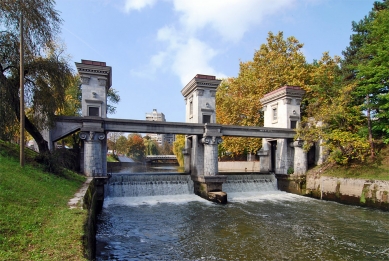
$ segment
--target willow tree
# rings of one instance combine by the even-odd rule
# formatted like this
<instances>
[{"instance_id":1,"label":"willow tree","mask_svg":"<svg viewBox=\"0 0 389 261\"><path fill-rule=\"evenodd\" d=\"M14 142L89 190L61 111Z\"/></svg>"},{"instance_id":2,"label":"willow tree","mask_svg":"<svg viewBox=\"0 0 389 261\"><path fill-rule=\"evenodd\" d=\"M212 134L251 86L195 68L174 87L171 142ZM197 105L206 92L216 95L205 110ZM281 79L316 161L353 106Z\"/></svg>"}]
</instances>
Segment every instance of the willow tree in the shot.
<instances>
[{"instance_id":1,"label":"willow tree","mask_svg":"<svg viewBox=\"0 0 389 261\"><path fill-rule=\"evenodd\" d=\"M25 0L23 1L0 1L0 8L0 94L2 111L9 110L8 121L20 120L20 112L19 81L20 75L19 62L20 56L19 51L20 13L24 18L24 39L25 97L26 105L32 113L25 117L25 127L27 131L37 142L40 152L48 152L48 145L39 131L52 124L56 109L63 107L65 97L65 91L69 83L71 72L69 64L55 48L55 36L59 34L61 20L52 0ZM0 117L0 122L5 118Z\"/></svg>"},{"instance_id":2,"label":"willow tree","mask_svg":"<svg viewBox=\"0 0 389 261\"><path fill-rule=\"evenodd\" d=\"M184 158L183 151L185 148L185 135L176 135L176 138L173 144L173 153L176 155L178 163L182 168L184 165Z\"/></svg>"},{"instance_id":3,"label":"willow tree","mask_svg":"<svg viewBox=\"0 0 389 261\"><path fill-rule=\"evenodd\" d=\"M217 122L223 124L246 126L263 126L263 115L261 112L262 106L259 100L267 93L286 85L300 86L304 88L308 80L307 67L305 57L302 52L303 44L298 41L295 37L289 37L285 40L282 32L275 34L269 32L267 39L267 43L261 45L259 50L254 53L253 60L240 63L240 68L238 77L225 79L218 88L216 99ZM234 155L246 153L254 153L261 148L261 139L255 138L241 138L225 137L221 149Z\"/></svg>"}]
</instances>

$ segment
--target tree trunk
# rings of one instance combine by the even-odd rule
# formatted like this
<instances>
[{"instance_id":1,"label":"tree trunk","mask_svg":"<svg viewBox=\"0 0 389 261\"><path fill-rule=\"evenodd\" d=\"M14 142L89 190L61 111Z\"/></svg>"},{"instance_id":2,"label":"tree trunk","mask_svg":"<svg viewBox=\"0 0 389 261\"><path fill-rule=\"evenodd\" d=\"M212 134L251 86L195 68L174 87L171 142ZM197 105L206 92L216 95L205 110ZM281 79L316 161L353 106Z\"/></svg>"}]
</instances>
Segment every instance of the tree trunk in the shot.
<instances>
[{"instance_id":1,"label":"tree trunk","mask_svg":"<svg viewBox=\"0 0 389 261\"><path fill-rule=\"evenodd\" d=\"M37 144L39 149L39 153L41 154L49 152L48 142L45 140L39 130L31 123L29 119L25 116L25 128L29 134L33 137Z\"/></svg>"},{"instance_id":2,"label":"tree trunk","mask_svg":"<svg viewBox=\"0 0 389 261\"><path fill-rule=\"evenodd\" d=\"M371 114L370 105L369 96L367 93L366 97L366 101L368 106L367 107L367 114L368 132L368 137L370 146L370 150L371 158L373 159L375 158L374 145L372 132L371 121Z\"/></svg>"},{"instance_id":3,"label":"tree trunk","mask_svg":"<svg viewBox=\"0 0 389 261\"><path fill-rule=\"evenodd\" d=\"M7 101L8 100L19 122L20 122L20 105L19 107L20 101L18 91L18 85L17 87L18 82L9 82L3 74L1 74L0 78L0 82L5 85L8 85L8 92L7 90L8 97ZM49 152L48 143L43 137L42 135L33 123L25 116L25 130L33 137L37 144L39 149L39 153L44 153ZM21 147L24 144L20 144Z\"/></svg>"}]
</instances>

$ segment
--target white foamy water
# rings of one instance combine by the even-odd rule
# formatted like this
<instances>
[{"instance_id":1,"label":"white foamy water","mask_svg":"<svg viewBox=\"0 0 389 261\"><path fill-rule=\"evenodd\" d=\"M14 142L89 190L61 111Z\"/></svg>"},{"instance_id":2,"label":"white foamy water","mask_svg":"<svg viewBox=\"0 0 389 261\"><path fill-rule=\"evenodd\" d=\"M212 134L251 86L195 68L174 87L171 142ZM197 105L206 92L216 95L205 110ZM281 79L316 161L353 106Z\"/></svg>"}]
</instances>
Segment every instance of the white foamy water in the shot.
<instances>
[{"instance_id":1,"label":"white foamy water","mask_svg":"<svg viewBox=\"0 0 389 261\"><path fill-rule=\"evenodd\" d=\"M152 196L130 197L108 197L104 199L104 203L103 207L106 208L117 205L124 206L155 205L165 203L172 204L185 204L191 202L202 202L206 204L212 204L212 203L194 194L182 194L180 195L164 195Z\"/></svg>"}]
</instances>

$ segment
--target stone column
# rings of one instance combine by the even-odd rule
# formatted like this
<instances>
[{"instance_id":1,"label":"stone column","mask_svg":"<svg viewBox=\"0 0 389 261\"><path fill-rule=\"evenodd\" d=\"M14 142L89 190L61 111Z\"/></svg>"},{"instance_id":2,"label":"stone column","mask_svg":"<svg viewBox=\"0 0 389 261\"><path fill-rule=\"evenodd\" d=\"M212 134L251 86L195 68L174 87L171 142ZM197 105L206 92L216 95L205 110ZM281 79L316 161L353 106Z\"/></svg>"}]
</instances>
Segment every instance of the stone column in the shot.
<instances>
[{"instance_id":1,"label":"stone column","mask_svg":"<svg viewBox=\"0 0 389 261\"><path fill-rule=\"evenodd\" d=\"M80 138L84 143L84 173L86 176L95 177L105 176L106 167L104 167L105 163L104 158L105 160L104 154L106 154L104 147L105 134L103 133L90 131L88 132L80 132Z\"/></svg>"},{"instance_id":2,"label":"stone column","mask_svg":"<svg viewBox=\"0 0 389 261\"><path fill-rule=\"evenodd\" d=\"M266 138L263 138L262 141L262 147L257 153L258 157L259 155L259 160L260 172L263 173L269 173L270 167L270 153L268 142Z\"/></svg>"},{"instance_id":3,"label":"stone column","mask_svg":"<svg viewBox=\"0 0 389 261\"><path fill-rule=\"evenodd\" d=\"M191 153L192 143L191 139L188 138L188 134L186 137L185 135L185 148L182 152L184 157L184 165L185 173L190 173L191 171Z\"/></svg>"},{"instance_id":4,"label":"stone column","mask_svg":"<svg viewBox=\"0 0 389 261\"><path fill-rule=\"evenodd\" d=\"M308 166L307 157L307 153L303 150L303 146L304 142L305 141L299 140L292 142L291 146L294 147L294 174L301 175L301 174L305 174L307 171Z\"/></svg>"},{"instance_id":5,"label":"stone column","mask_svg":"<svg viewBox=\"0 0 389 261\"><path fill-rule=\"evenodd\" d=\"M218 174L218 146L222 141L221 137L212 136L204 136L201 141L204 145L204 176L214 176Z\"/></svg>"}]
</instances>

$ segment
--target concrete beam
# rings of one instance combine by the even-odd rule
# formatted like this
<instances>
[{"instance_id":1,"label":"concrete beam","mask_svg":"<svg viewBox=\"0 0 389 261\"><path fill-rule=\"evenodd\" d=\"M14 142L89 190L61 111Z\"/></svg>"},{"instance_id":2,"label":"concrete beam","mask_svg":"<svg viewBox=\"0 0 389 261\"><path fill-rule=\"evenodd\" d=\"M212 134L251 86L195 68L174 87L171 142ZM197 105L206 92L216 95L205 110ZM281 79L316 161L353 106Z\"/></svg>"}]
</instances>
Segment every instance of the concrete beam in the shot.
<instances>
[{"instance_id":1,"label":"concrete beam","mask_svg":"<svg viewBox=\"0 0 389 261\"><path fill-rule=\"evenodd\" d=\"M55 126L55 127L50 130L52 142L55 142L63 138L80 130L83 124L82 122L64 121L56 121Z\"/></svg>"},{"instance_id":2,"label":"concrete beam","mask_svg":"<svg viewBox=\"0 0 389 261\"><path fill-rule=\"evenodd\" d=\"M221 127L221 132L223 136L249 137L264 138L294 138L295 134L296 134L295 130L291 129L281 128L259 127L242 126L224 125L220 125Z\"/></svg>"},{"instance_id":3,"label":"concrete beam","mask_svg":"<svg viewBox=\"0 0 389 261\"><path fill-rule=\"evenodd\" d=\"M111 119L105 119L105 130L111 132L130 132L147 133L170 134L170 133L175 134L198 135L202 135L204 132L204 124L190 123L164 122L138 120Z\"/></svg>"},{"instance_id":4,"label":"concrete beam","mask_svg":"<svg viewBox=\"0 0 389 261\"><path fill-rule=\"evenodd\" d=\"M100 123L105 131L112 132L129 132L144 133L175 134L198 135L203 135L206 131L217 130L221 132L216 136L230 136L245 137L268 138L294 138L295 134L295 130L291 129L281 128L257 127L225 125L193 123L163 122L139 120L115 119L105 119L97 117L58 117L56 120L56 127L52 130L56 135L56 140L57 140L70 131L75 131L90 125ZM66 126L64 130L60 129Z\"/></svg>"}]
</instances>

